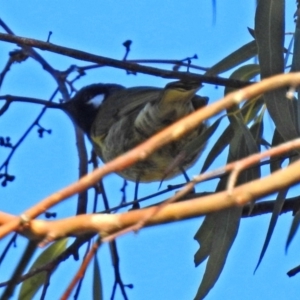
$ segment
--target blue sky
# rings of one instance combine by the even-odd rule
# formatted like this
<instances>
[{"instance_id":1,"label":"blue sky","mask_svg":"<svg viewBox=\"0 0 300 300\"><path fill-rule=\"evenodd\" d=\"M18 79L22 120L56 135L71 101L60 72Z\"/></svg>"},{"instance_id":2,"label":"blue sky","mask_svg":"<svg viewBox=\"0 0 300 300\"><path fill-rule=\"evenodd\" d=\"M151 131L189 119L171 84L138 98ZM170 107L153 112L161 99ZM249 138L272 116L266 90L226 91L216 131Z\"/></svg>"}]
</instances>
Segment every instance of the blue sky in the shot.
<instances>
[{"instance_id":1,"label":"blue sky","mask_svg":"<svg viewBox=\"0 0 300 300\"><path fill-rule=\"evenodd\" d=\"M134 0L124 1L40 1L29 0L25 2L11 0L2 2L0 17L17 35L46 40L49 30L53 32L51 39L53 43L121 60L124 54L123 42L128 39L133 40L132 50L129 55L130 59L146 58L151 59L180 59L197 54L199 59L195 63L204 67L209 67L234 50L252 39L246 27L253 28L255 1L216 1L217 15L214 25L212 1L161 1L157 0L141 1ZM192 220L143 230L136 235L130 234L119 239L118 243L121 262L121 274L125 283L134 283L134 289L128 291L129 300L152 299L193 299L205 267L194 268L193 256L198 247L193 237L203 219ZM270 215L242 220L238 236L229 255L224 271L215 287L205 299L297 299L299 287L299 276L288 278L286 272L300 262L298 240L292 243L287 256L284 252L286 238L292 218L290 212L280 218L265 257L257 273L253 274L266 233ZM41 123L44 127L52 129L52 134L40 139L34 130L15 154L9 166L9 172L16 176L16 180L4 189L0 189L1 209L11 213L19 213L54 191L77 179L77 160L73 127L67 116L61 112L48 110ZM0 94L13 94L48 99L56 87L53 79L34 61L29 60L24 63L12 67L1 88ZM88 72L76 85L77 88L96 82L117 83L127 86L150 85L163 87L168 81L164 79L145 75L127 76L125 71L108 68L102 68ZM29 104L16 104L0 119L0 136L9 135L13 142L17 140L41 109ZM79 264L71 260L51 278L50 295L61 295ZM104 286L104 298L109 299L113 281L113 272L107 244L98 253ZM122 179L114 174L103 180L112 206L118 204L121 198ZM41 51L40 52L55 69L64 70L71 64L86 65L89 64ZM54 208L60 218L74 214L76 206L75 197ZM200 92L214 101L222 96L224 89L206 85ZM0 42L0 69L5 65L8 51L15 49L14 45ZM150 194L157 191L158 183L141 185L139 196ZM82 293L90 300L92 283L90 273L84 280ZM287 33L293 31L293 21L294 5L285 12L290 21L286 29ZM11 261L1 266L0 281L5 280L9 275ZM7 157L8 149L0 148L0 164ZM197 191L213 190L214 186L206 184L198 186ZM191 175L200 171L201 161L187 173ZM128 198L132 198L134 184L129 184ZM180 177L171 183L182 182ZM123 299L118 291L116 299ZM165 182L163 188L171 182ZM5 246L2 242L0 250ZM209 151L210 143L205 153ZM20 245L25 241L19 240Z\"/></svg>"}]
</instances>

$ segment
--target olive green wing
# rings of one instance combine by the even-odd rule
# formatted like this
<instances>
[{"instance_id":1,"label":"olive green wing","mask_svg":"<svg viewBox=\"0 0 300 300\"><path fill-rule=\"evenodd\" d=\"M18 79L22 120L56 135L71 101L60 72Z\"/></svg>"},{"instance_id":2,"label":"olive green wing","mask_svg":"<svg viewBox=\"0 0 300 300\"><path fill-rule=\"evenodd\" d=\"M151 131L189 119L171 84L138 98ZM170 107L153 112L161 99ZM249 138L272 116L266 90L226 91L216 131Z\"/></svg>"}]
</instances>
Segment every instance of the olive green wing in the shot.
<instances>
[{"instance_id":1,"label":"olive green wing","mask_svg":"<svg viewBox=\"0 0 300 300\"><path fill-rule=\"evenodd\" d=\"M92 127L91 136L104 137L112 125L123 117L135 112L137 113L148 103L159 99L160 95L162 89L158 88L148 87L135 87L129 88L117 92L105 99L100 108Z\"/></svg>"}]
</instances>

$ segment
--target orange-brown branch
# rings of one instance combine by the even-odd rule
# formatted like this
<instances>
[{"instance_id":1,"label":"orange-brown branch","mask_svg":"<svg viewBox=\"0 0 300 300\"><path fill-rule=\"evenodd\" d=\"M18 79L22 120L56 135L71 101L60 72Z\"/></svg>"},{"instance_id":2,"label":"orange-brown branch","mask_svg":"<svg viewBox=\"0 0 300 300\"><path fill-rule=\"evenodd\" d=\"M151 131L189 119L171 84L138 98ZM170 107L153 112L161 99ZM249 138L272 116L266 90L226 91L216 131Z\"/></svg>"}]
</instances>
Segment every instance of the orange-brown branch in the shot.
<instances>
[{"instance_id":1,"label":"orange-brown branch","mask_svg":"<svg viewBox=\"0 0 300 300\"><path fill-rule=\"evenodd\" d=\"M104 176L112 172L118 171L130 166L136 162L144 159L156 150L166 144L181 137L195 128L200 123L212 116L217 114L223 110L235 104L251 98L267 91L285 86L296 86L300 84L300 73L288 73L279 75L269 78L240 90L229 94L224 98L206 107L196 111L190 115L175 123L163 130L135 148L94 171L82 178L77 182L72 184L42 200L40 203L29 209L24 214L29 218L34 218L48 209L52 206L69 197L75 194L83 191L97 182ZM0 238L6 235L10 232L17 229L20 223L19 219L15 219L1 226L0 231ZM225 201L218 202L218 210L228 206L229 202L227 198ZM273 189L277 188L275 182L273 182ZM208 206L215 205L214 201Z\"/></svg>"}]
</instances>

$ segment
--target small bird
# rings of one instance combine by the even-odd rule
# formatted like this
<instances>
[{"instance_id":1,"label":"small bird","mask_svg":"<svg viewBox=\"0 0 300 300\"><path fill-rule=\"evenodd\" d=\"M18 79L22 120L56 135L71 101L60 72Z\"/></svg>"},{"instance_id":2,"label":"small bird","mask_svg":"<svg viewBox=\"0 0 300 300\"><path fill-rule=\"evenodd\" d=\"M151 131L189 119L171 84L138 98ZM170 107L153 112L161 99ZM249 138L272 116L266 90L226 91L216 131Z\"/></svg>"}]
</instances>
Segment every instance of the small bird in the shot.
<instances>
[{"instance_id":1,"label":"small bird","mask_svg":"<svg viewBox=\"0 0 300 300\"><path fill-rule=\"evenodd\" d=\"M128 151L169 125L192 112L196 109L207 105L208 98L196 95L202 84L191 82L175 81L168 84L163 88L149 87L145 86L127 88L116 84L93 84L85 87L78 91L71 100L62 104L62 109L66 111L77 124L87 135L92 143L94 150L103 162L107 162ZM198 128L176 141L170 143L159 149L144 160L138 162L129 168L117 173L125 179L137 182L144 182L159 181L166 177L170 178L175 176L183 170L189 167L197 160L205 145L201 143L196 150L186 154L180 166L172 170L165 177L166 171L176 157L186 149L189 144L200 136L207 127L205 123L201 123Z\"/></svg>"}]
</instances>

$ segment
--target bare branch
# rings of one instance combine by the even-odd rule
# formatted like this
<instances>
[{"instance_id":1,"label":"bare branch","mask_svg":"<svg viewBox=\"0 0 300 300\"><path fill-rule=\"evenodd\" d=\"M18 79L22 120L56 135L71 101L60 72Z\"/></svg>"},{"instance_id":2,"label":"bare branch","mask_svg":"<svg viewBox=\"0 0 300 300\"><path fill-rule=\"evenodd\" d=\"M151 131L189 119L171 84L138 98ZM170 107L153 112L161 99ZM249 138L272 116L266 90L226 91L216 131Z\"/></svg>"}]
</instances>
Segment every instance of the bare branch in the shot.
<instances>
[{"instance_id":1,"label":"bare branch","mask_svg":"<svg viewBox=\"0 0 300 300\"><path fill-rule=\"evenodd\" d=\"M223 86L229 86L235 88L242 88L252 83L218 77L207 76L193 73L182 72L159 69L160 68L148 67L126 61L113 59L88 53L88 52L81 51L34 39L32 39L0 33L0 40L17 44L21 46L28 46L37 48L68 56L77 59L117 68L133 72L157 76L170 79L180 79L184 81L198 81L202 83L206 83Z\"/></svg>"}]
</instances>

